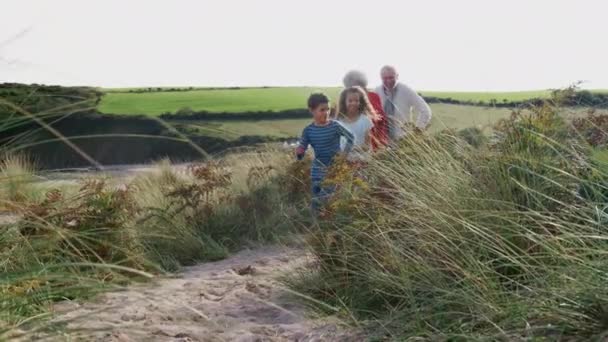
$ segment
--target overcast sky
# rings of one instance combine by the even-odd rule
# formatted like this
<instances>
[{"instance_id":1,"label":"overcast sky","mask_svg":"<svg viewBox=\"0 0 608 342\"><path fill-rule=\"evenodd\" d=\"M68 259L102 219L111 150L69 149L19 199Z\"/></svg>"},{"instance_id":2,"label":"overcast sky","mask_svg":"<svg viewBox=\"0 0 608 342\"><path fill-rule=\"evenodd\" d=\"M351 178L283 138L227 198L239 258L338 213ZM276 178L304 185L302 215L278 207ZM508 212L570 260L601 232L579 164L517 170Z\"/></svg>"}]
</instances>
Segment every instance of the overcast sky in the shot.
<instances>
[{"instance_id":1,"label":"overcast sky","mask_svg":"<svg viewBox=\"0 0 608 342\"><path fill-rule=\"evenodd\" d=\"M400 70L401 80L420 90L524 90L562 87L579 80L587 81L586 88L608 88L608 0L457 0L375 0L361 1L313 0L158 0L1 0L0 21L0 82L15 82L116 87L137 86L216 86L303 85L326 86L340 84L343 73L352 68L363 69L374 84L379 81L378 70L384 64L394 64Z\"/></svg>"}]
</instances>

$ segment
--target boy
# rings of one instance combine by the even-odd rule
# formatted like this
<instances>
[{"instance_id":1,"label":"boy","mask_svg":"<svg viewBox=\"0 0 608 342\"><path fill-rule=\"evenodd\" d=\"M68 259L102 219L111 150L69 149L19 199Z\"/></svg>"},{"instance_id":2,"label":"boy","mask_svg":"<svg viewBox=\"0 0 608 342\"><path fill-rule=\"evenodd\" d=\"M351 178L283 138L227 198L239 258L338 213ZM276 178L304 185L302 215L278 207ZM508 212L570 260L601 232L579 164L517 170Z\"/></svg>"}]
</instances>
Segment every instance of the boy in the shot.
<instances>
[{"instance_id":1,"label":"boy","mask_svg":"<svg viewBox=\"0 0 608 342\"><path fill-rule=\"evenodd\" d=\"M312 192L312 206L313 214L317 213L322 203L331 193L331 188L323 187L322 183L327 171L327 168L331 165L334 158L340 151L340 137L346 138L346 142L344 150L345 153L349 153L353 145L354 137L352 133L338 122L333 120L329 120L329 98L325 95L321 93L313 93L308 99L308 107L313 117L313 122L303 130L299 145L296 150L296 155L299 161L302 159L309 145L313 147L315 158L312 164L311 170Z\"/></svg>"}]
</instances>

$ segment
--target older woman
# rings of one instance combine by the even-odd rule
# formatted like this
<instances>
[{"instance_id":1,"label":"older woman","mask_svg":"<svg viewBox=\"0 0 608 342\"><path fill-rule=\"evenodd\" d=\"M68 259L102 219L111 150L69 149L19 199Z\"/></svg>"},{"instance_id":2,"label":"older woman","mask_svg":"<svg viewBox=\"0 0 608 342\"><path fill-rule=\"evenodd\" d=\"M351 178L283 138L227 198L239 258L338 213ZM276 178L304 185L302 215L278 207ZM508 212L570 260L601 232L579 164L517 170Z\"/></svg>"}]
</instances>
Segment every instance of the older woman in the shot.
<instances>
[{"instance_id":1,"label":"older woman","mask_svg":"<svg viewBox=\"0 0 608 342\"><path fill-rule=\"evenodd\" d=\"M377 93L367 90L367 78L363 72L356 70L351 70L344 76L343 81L344 87L349 88L355 86L359 86L366 90L367 96L371 104L377 115L373 123L374 125L371 132L372 140L372 148L375 150L388 144L388 122L382 104L380 97Z\"/></svg>"}]
</instances>

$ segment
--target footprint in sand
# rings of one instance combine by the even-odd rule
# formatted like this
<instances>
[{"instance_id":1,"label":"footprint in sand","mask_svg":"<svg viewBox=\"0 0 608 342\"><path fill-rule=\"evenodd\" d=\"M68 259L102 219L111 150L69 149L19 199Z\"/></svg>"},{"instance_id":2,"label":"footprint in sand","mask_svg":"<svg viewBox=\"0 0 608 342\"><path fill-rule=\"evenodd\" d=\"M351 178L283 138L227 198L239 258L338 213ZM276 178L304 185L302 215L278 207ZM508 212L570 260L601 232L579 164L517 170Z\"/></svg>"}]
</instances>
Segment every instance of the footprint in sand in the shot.
<instances>
[{"instance_id":1,"label":"footprint in sand","mask_svg":"<svg viewBox=\"0 0 608 342\"><path fill-rule=\"evenodd\" d=\"M233 271L237 274L241 276L248 275L253 275L256 273L256 269L250 265L249 265L245 267L235 268L233 268Z\"/></svg>"},{"instance_id":2,"label":"footprint in sand","mask_svg":"<svg viewBox=\"0 0 608 342\"><path fill-rule=\"evenodd\" d=\"M201 291L199 295L205 299L209 301L218 302L224 299L224 296L217 296L213 295L210 293L206 293L203 291Z\"/></svg>"},{"instance_id":3,"label":"footprint in sand","mask_svg":"<svg viewBox=\"0 0 608 342\"><path fill-rule=\"evenodd\" d=\"M247 282L245 287L247 291L248 291L257 295L261 298L266 300L270 299L272 291L270 287L262 284L256 284L249 282Z\"/></svg>"}]
</instances>

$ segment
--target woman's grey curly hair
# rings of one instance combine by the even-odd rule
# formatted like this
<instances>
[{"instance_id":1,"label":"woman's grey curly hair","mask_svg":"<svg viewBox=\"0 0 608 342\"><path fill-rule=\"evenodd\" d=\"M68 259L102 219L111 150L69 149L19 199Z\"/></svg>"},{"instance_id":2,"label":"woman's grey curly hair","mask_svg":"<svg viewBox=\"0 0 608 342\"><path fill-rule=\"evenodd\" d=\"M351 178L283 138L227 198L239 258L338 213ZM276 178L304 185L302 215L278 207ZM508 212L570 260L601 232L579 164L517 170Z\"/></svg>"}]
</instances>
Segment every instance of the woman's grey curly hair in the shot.
<instances>
[{"instance_id":1,"label":"woman's grey curly hair","mask_svg":"<svg viewBox=\"0 0 608 342\"><path fill-rule=\"evenodd\" d=\"M343 79L343 83L345 88L348 88L356 86L362 87L364 89L368 88L367 87L367 78L363 72L356 70L352 70L348 72L347 72Z\"/></svg>"}]
</instances>

